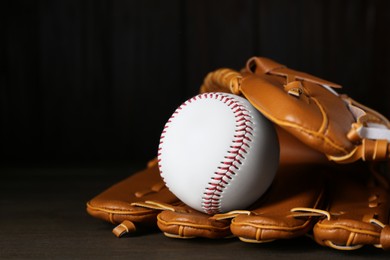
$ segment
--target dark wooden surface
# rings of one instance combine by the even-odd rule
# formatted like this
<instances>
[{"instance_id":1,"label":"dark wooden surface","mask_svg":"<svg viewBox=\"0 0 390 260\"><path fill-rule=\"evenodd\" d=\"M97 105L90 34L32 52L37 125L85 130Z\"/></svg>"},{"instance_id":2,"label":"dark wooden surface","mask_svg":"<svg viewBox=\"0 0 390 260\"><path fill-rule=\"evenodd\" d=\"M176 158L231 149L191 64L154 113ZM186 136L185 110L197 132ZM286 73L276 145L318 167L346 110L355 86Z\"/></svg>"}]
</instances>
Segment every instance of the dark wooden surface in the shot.
<instances>
[{"instance_id":1,"label":"dark wooden surface","mask_svg":"<svg viewBox=\"0 0 390 260\"><path fill-rule=\"evenodd\" d=\"M218 240L201 239L187 240L179 240L166 237L157 230L118 239L111 233L112 225L90 217L85 210L85 202L112 184L126 177L141 166L122 165L118 166L106 165L96 165L92 166L83 166L5 167L1 168L0 195L0 259L181 259L331 259L389 259L389 253L373 247L366 247L356 251L349 252L339 251L319 246L309 238L303 238L285 241L277 241L265 244L250 244L242 242L235 238Z\"/></svg>"},{"instance_id":2,"label":"dark wooden surface","mask_svg":"<svg viewBox=\"0 0 390 260\"><path fill-rule=\"evenodd\" d=\"M207 73L221 67L242 68L248 58L255 55L268 57L293 68L305 71L343 85L343 92L390 117L390 90L388 78L390 74L390 1L386 0L199 0L190 1L170 0L51 0L15 0L2 3L0 9L0 26L2 38L0 44L0 161L30 161L51 162L117 160L147 160L155 154L160 133L166 120L178 105L195 94Z\"/></svg>"}]
</instances>

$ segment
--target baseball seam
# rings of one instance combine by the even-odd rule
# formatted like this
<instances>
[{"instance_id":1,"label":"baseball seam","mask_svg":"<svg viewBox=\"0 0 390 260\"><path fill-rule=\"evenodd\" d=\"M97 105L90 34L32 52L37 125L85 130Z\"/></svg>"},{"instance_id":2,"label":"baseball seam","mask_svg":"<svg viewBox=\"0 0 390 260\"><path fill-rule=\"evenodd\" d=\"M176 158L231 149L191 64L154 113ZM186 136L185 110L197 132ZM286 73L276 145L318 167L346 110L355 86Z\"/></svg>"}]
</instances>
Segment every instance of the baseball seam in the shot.
<instances>
[{"instance_id":1,"label":"baseball seam","mask_svg":"<svg viewBox=\"0 0 390 260\"><path fill-rule=\"evenodd\" d=\"M249 110L238 100L231 96L221 93L205 93L193 97L185 102L180 106L176 110L169 119L164 128L160 140L160 144L158 150L158 163L161 176L164 181L161 163L161 151L167 129L174 118L184 107L199 99L208 98L214 99L225 103L232 111L234 115L236 124L232 141L225 155L205 188L202 198L201 208L208 214L213 214L220 213L221 209L221 201L222 193L237 173L243 163L245 156L250 148L251 138L253 135L253 122Z\"/></svg>"}]
</instances>

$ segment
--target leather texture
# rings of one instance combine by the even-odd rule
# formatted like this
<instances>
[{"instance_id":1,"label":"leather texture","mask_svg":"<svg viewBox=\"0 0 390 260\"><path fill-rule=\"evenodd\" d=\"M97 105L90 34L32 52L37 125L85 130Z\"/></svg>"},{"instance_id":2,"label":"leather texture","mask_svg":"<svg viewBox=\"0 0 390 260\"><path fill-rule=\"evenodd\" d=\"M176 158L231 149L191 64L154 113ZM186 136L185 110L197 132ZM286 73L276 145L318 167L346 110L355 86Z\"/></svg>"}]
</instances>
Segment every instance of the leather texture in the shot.
<instances>
[{"instance_id":1,"label":"leather texture","mask_svg":"<svg viewBox=\"0 0 390 260\"><path fill-rule=\"evenodd\" d=\"M156 160L149 162L149 166L138 172L131 175L127 178L110 187L89 201L87 203L87 212L92 216L117 225L112 232L118 237L135 231L137 226L146 227L156 227L156 217L159 211L154 209L150 209L133 205L130 203L142 202L148 200L156 200L171 204L177 204L179 201L165 186L160 176Z\"/></svg>"},{"instance_id":2,"label":"leather texture","mask_svg":"<svg viewBox=\"0 0 390 260\"><path fill-rule=\"evenodd\" d=\"M367 164L355 164L350 166L335 169L328 173L328 217L318 221L314 227L313 232L315 241L322 245L342 250L351 250L359 248L365 245L373 245L385 249L389 249L390 241L388 224L390 204L389 199L388 182L375 173L379 170L374 166L369 167Z\"/></svg>"},{"instance_id":3,"label":"leather texture","mask_svg":"<svg viewBox=\"0 0 390 260\"><path fill-rule=\"evenodd\" d=\"M157 223L159 228L168 237L185 239L192 238L201 237L214 239L219 238L224 238L232 236L230 229L230 220L212 220L209 215L199 212L185 205L179 207L174 207L173 210L163 210L157 217Z\"/></svg>"},{"instance_id":4,"label":"leather texture","mask_svg":"<svg viewBox=\"0 0 390 260\"><path fill-rule=\"evenodd\" d=\"M287 167L280 167L275 180L267 195L262 199L260 204L252 208L254 209L238 214L232 219L231 228L233 234L245 242L259 243L268 242L278 239L289 239L304 235L310 231L317 220L316 216L309 216L299 211L299 208L305 208L322 209L324 202L324 181L322 171L322 167L316 167L302 164L304 165L290 165Z\"/></svg>"},{"instance_id":5,"label":"leather texture","mask_svg":"<svg viewBox=\"0 0 390 260\"><path fill-rule=\"evenodd\" d=\"M335 90L340 88L339 85L296 70L290 69L283 65L269 59L260 57L254 57L249 59L245 68L239 72L225 68L217 70L208 74L200 91L223 91L245 96L260 112L270 120L284 129L302 142L326 155L331 160L341 163L349 163L361 159L370 161L389 160L390 150L389 140L383 140L379 138L366 138L359 135L359 131L364 126L376 124L389 130L390 124L386 118L374 110L362 105L345 95L339 95Z\"/></svg>"}]
</instances>

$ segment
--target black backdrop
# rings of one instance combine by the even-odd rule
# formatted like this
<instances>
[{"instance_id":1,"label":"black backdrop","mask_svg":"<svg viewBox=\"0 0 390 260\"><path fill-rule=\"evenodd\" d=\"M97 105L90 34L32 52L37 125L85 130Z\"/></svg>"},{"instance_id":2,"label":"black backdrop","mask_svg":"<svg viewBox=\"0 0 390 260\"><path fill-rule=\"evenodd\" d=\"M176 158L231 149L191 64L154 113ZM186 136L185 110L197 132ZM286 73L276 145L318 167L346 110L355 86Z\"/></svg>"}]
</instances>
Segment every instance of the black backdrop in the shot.
<instances>
[{"instance_id":1,"label":"black backdrop","mask_svg":"<svg viewBox=\"0 0 390 260\"><path fill-rule=\"evenodd\" d=\"M210 71L220 67L240 69L251 55L266 56L295 69L302 70L343 85L343 92L390 117L390 81L390 0L228 0L187 0L75 0L29 1L15 0L2 3L0 9L1 20L0 77L0 158L3 163L18 162L40 162L146 161L155 155L161 130L166 120L177 106L186 99L196 94L204 76Z\"/></svg>"}]
</instances>

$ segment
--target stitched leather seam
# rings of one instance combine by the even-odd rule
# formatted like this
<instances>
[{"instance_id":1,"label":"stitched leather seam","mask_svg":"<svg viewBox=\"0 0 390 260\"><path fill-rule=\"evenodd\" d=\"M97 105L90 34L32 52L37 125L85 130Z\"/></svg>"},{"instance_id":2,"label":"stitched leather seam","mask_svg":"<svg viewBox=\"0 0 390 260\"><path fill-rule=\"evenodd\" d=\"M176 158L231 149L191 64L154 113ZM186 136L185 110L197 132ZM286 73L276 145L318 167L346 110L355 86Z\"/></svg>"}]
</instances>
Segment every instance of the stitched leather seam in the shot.
<instances>
[{"instance_id":1,"label":"stitched leather seam","mask_svg":"<svg viewBox=\"0 0 390 260\"><path fill-rule=\"evenodd\" d=\"M320 103L316 98L312 97L312 99L317 105L321 112L323 119L322 125L321 126L317 132L319 133L323 133L327 130L328 124L328 117L324 109Z\"/></svg>"},{"instance_id":2,"label":"stitched leather seam","mask_svg":"<svg viewBox=\"0 0 390 260\"><path fill-rule=\"evenodd\" d=\"M223 95L220 97L214 97L228 105L234 114L236 119L236 125L234 139L226 155L224 160L220 162L220 165L205 190L202 203L202 207L206 213L211 214L219 213L221 208L221 197L224 189L234 177L239 169L239 167L245 159L245 155L250 147L252 132L253 131L251 117L248 110L238 101L232 98Z\"/></svg>"},{"instance_id":3,"label":"stitched leather seam","mask_svg":"<svg viewBox=\"0 0 390 260\"><path fill-rule=\"evenodd\" d=\"M219 227L207 225L197 224L191 223L187 223L180 221L166 221L162 219L161 218L159 214L157 217L157 219L159 223L167 226L172 225L182 226L196 228L213 231L213 232L220 231L224 231L230 229L230 226L228 225L224 227Z\"/></svg>"},{"instance_id":4,"label":"stitched leather seam","mask_svg":"<svg viewBox=\"0 0 390 260\"><path fill-rule=\"evenodd\" d=\"M92 210L99 211L107 213L110 213L124 215L128 214L135 215L144 215L144 214L152 211L153 213L154 211L155 210L147 209L146 209L142 211L136 211L118 210L114 210L106 208L90 206L92 205L88 204L87 203L87 208ZM151 215L153 215L152 213Z\"/></svg>"},{"instance_id":5,"label":"stitched leather seam","mask_svg":"<svg viewBox=\"0 0 390 260\"><path fill-rule=\"evenodd\" d=\"M339 224L325 224L320 222L316 224L317 227L322 229L333 230L340 229L360 234L369 235L374 236L379 238L380 236L380 232L371 231L364 229L360 229L354 228Z\"/></svg>"},{"instance_id":6,"label":"stitched leather seam","mask_svg":"<svg viewBox=\"0 0 390 260\"><path fill-rule=\"evenodd\" d=\"M259 229L280 230L278 231L291 231L300 230L306 227L311 223L310 219L306 221L301 225L292 227L286 227L270 225L266 225L247 223L236 223L234 219L233 218L232 223L233 225L240 226L248 226L253 227Z\"/></svg>"}]
</instances>

